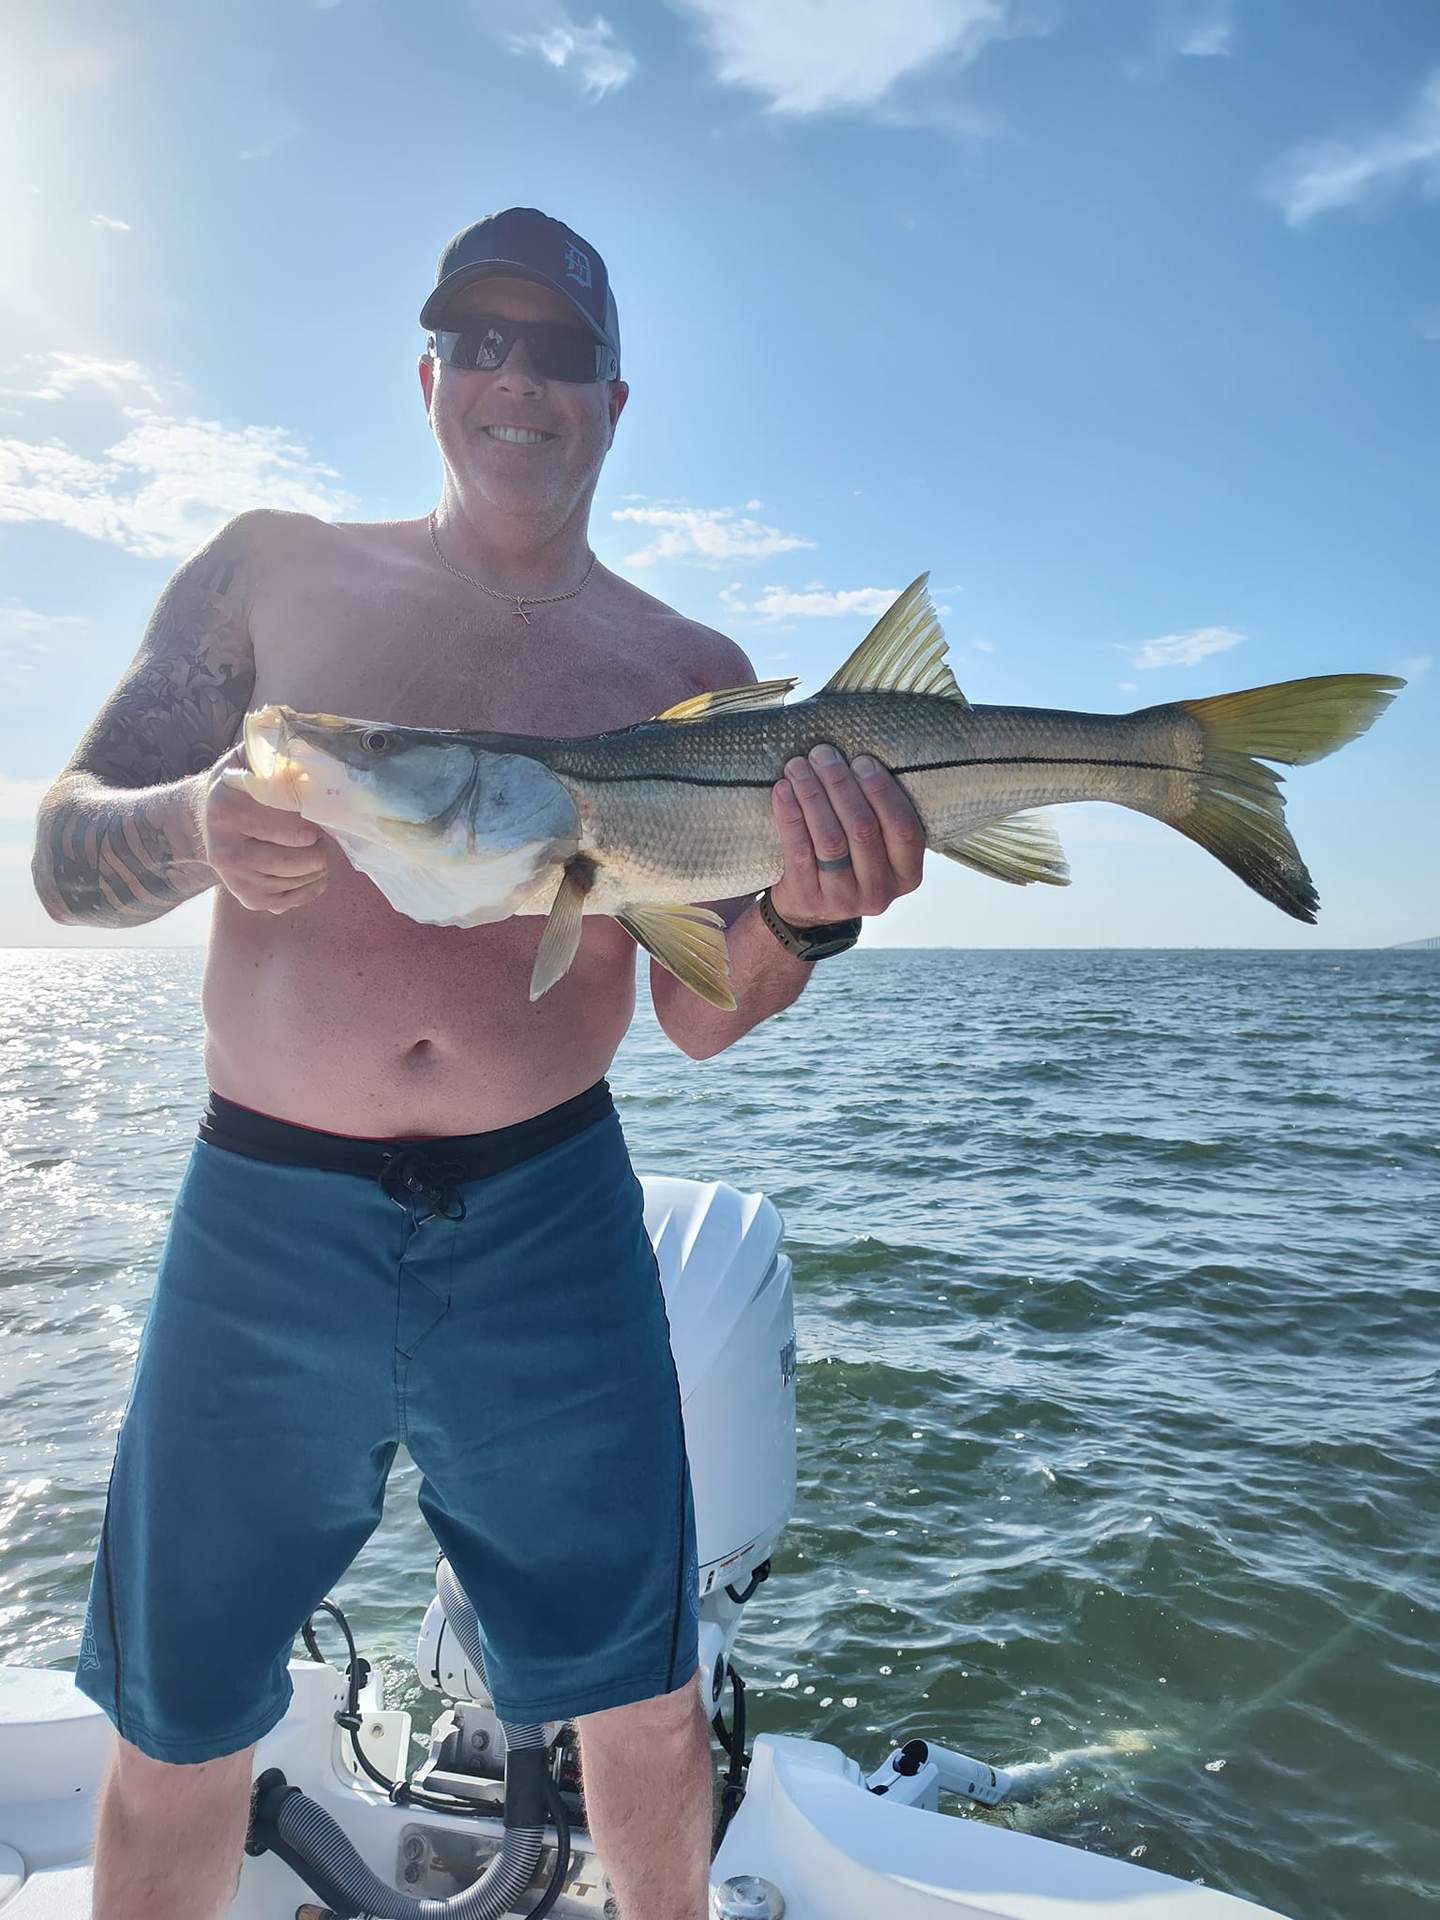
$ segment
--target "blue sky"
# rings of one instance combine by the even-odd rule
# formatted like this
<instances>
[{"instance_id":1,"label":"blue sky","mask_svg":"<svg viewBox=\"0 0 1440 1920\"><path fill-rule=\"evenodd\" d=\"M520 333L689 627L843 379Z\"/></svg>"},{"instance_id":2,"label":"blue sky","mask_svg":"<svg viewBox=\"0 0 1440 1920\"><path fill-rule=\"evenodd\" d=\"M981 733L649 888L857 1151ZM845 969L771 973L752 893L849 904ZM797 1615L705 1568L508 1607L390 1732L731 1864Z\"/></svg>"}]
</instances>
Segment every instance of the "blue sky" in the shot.
<instances>
[{"instance_id":1,"label":"blue sky","mask_svg":"<svg viewBox=\"0 0 1440 1920\"><path fill-rule=\"evenodd\" d=\"M812 692L912 576L929 569L961 685L973 700L1116 710L1318 672L1400 671L1411 683L1367 739L1289 780L1291 823L1323 898L1317 929L1289 922L1176 834L1110 807L1058 813L1075 880L1070 890L1011 889L931 859L923 888L867 929L871 942L906 945L1370 945L1439 933L1436 622L1440 596L1440 18L1428 0L884 0L670 0L647 5L260 0L248 7L11 2L0 112L0 944L116 940L52 927L28 891L32 807L131 656L168 571L234 511L266 503L344 519L422 515L439 485L414 373L418 311L442 243L471 217L515 203L541 205L592 239L610 263L632 393L596 499L591 538L604 562L743 644L760 673L797 673ZM197 901L132 938L203 941L208 909Z\"/></svg>"}]
</instances>

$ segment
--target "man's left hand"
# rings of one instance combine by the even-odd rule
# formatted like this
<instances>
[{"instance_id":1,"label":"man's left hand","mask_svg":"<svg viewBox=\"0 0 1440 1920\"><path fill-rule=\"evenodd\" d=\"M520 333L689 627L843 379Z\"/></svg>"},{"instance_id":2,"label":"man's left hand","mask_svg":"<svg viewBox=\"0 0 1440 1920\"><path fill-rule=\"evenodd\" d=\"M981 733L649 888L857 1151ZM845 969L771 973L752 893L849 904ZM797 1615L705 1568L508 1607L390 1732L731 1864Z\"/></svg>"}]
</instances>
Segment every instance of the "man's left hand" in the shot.
<instances>
[{"instance_id":1,"label":"man's left hand","mask_svg":"<svg viewBox=\"0 0 1440 1920\"><path fill-rule=\"evenodd\" d=\"M793 758L772 790L772 807L783 850L784 874L770 891L775 911L791 925L802 927L876 915L921 883L925 831L907 794L892 774L869 756L858 755L852 765L832 746L818 745L807 758Z\"/></svg>"}]
</instances>

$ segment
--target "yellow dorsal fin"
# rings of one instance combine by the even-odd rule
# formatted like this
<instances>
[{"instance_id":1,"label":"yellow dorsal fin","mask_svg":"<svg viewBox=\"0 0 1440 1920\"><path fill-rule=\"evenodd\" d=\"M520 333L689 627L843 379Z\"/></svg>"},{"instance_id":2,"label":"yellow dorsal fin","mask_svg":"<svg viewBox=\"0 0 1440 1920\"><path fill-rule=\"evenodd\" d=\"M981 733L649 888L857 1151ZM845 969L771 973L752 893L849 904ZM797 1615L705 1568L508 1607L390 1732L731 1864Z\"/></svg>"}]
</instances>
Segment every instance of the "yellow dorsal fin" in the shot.
<instances>
[{"instance_id":1,"label":"yellow dorsal fin","mask_svg":"<svg viewBox=\"0 0 1440 1920\"><path fill-rule=\"evenodd\" d=\"M896 600L824 688L822 693L876 691L903 692L941 696L968 705L945 659L946 643L927 589L928 572L918 577Z\"/></svg>"},{"instance_id":2,"label":"yellow dorsal fin","mask_svg":"<svg viewBox=\"0 0 1440 1920\"><path fill-rule=\"evenodd\" d=\"M736 688L705 692L691 697L654 716L657 721L681 723L693 722L721 712L770 707L783 704L786 695L798 683L794 677L759 682Z\"/></svg>"}]
</instances>

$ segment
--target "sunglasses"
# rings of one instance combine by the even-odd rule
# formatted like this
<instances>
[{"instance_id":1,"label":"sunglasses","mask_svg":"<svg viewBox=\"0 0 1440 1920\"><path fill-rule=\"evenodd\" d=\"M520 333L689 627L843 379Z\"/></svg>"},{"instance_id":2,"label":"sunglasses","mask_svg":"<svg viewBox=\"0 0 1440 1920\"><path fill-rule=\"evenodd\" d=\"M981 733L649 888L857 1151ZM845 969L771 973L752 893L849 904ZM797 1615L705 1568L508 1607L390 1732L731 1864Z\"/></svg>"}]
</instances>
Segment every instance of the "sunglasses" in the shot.
<instances>
[{"instance_id":1,"label":"sunglasses","mask_svg":"<svg viewBox=\"0 0 1440 1920\"><path fill-rule=\"evenodd\" d=\"M435 330L429 338L433 354L448 366L469 370L494 371L503 365L516 340L524 338L532 368L544 378L576 383L619 378L618 357L612 349L582 329L559 322L517 321L499 316L476 315L460 330Z\"/></svg>"}]
</instances>

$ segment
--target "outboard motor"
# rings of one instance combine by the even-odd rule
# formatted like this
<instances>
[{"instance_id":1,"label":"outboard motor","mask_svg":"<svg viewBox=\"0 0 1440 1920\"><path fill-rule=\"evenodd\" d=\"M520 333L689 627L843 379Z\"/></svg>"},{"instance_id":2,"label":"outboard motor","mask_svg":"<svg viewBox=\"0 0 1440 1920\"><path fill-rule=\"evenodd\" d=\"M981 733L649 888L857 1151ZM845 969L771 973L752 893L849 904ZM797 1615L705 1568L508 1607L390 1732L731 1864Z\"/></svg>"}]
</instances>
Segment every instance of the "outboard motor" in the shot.
<instances>
[{"instance_id":1,"label":"outboard motor","mask_svg":"<svg viewBox=\"0 0 1440 1920\"><path fill-rule=\"evenodd\" d=\"M741 1693L729 1660L744 1603L768 1573L769 1556L793 1510L795 1491L795 1346L790 1261L781 1248L782 1222L769 1200L720 1184L658 1177L644 1179L645 1222L657 1255L679 1384L695 1506L700 1602L698 1683L707 1712L738 1767L744 1722L733 1743L718 1715L727 1674ZM380 1782L398 1804L443 1805L425 1792L426 1776L504 1780L504 1841L477 1881L447 1899L414 1897L385 1882L368 1866L332 1817L273 1768L258 1779L248 1852L276 1851L339 1916L386 1916L386 1920L497 1920L522 1908L553 1819L563 1844L549 1890L528 1912L537 1920L557 1898L568 1846L568 1824L552 1758L561 1726L518 1726L498 1719L487 1683L475 1609L442 1555L417 1643L417 1675L455 1704L432 1731L430 1761L413 1782Z\"/></svg>"}]
</instances>

